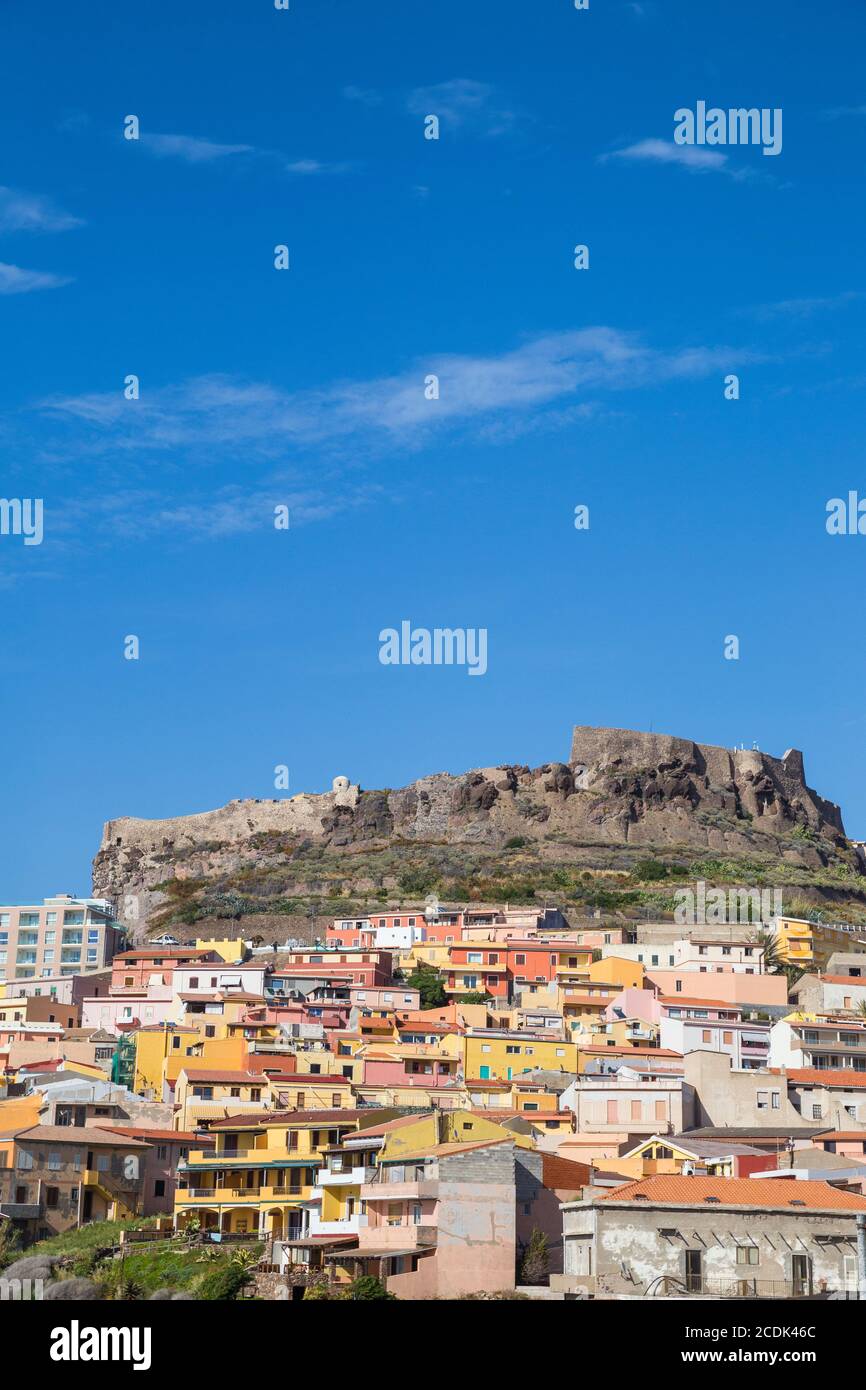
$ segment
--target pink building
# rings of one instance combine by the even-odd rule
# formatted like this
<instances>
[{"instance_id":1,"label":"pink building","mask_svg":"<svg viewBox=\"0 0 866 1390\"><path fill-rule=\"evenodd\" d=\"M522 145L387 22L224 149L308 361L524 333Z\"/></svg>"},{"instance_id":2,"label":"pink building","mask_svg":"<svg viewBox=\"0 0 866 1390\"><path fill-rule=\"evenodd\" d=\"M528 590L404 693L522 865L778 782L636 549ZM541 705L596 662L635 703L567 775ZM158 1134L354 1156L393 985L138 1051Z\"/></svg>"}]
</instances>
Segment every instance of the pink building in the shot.
<instances>
[{"instance_id":1,"label":"pink building","mask_svg":"<svg viewBox=\"0 0 866 1390\"><path fill-rule=\"evenodd\" d=\"M358 1250L333 1256L340 1264L348 1259L354 1269L383 1279L389 1291L404 1299L455 1298L482 1288L492 1292L514 1290L517 1253L514 1144L510 1139L459 1144L444 1143L378 1163L373 1180L360 1188L361 1200L366 1203L367 1224L358 1230Z\"/></svg>"},{"instance_id":2,"label":"pink building","mask_svg":"<svg viewBox=\"0 0 866 1390\"><path fill-rule=\"evenodd\" d=\"M174 1018L178 1007L170 987L162 986L162 992L165 997L158 997L155 989L153 993L127 993L117 997L109 996L84 999L82 1006L82 1027L103 1029L112 1032L129 1032L141 1026L160 1024Z\"/></svg>"},{"instance_id":3,"label":"pink building","mask_svg":"<svg viewBox=\"0 0 866 1390\"><path fill-rule=\"evenodd\" d=\"M721 969L705 972L699 969L664 969L648 968L646 980L664 996L682 995L692 998L720 1000L727 1004L775 1007L785 1007L788 1001L786 975L752 974Z\"/></svg>"},{"instance_id":4,"label":"pink building","mask_svg":"<svg viewBox=\"0 0 866 1390\"><path fill-rule=\"evenodd\" d=\"M442 1053L436 1048L423 1045L410 1045L398 1044L390 1049L381 1044L375 1044L363 1052L364 1064L364 1085L394 1087L418 1086L427 1088L453 1085L458 1076L459 1060L455 1057Z\"/></svg>"}]
</instances>

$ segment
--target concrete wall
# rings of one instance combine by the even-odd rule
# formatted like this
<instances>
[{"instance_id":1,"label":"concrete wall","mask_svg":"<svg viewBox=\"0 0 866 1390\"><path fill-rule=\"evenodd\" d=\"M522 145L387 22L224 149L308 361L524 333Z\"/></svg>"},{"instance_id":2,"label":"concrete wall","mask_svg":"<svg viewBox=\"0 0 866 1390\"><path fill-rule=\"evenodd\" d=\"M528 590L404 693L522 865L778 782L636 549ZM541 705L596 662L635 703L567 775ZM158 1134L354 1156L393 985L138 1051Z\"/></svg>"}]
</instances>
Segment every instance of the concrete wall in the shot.
<instances>
[{"instance_id":1,"label":"concrete wall","mask_svg":"<svg viewBox=\"0 0 866 1390\"><path fill-rule=\"evenodd\" d=\"M695 1100L694 1127L776 1127L790 1124L797 1127L810 1122L802 1118L789 1101L786 1077L766 1072L733 1070L728 1057L721 1053L694 1051L684 1057L684 1078L694 1088ZM767 1107L759 1107L759 1094L767 1096ZM773 1093L778 1097L778 1105L773 1104Z\"/></svg>"},{"instance_id":2,"label":"concrete wall","mask_svg":"<svg viewBox=\"0 0 866 1390\"><path fill-rule=\"evenodd\" d=\"M641 1296L661 1274L682 1281L685 1275L685 1249L700 1250L707 1293L727 1291L740 1280L756 1280L759 1295L784 1297L791 1295L792 1252L808 1255L812 1265L813 1289L841 1290L853 1276L856 1256L855 1213L774 1212L755 1208L707 1207L648 1207L604 1201L593 1205L565 1206L563 1213L565 1252L565 1287L583 1286L598 1296ZM737 1263L737 1245L757 1246L758 1264ZM816 1240L817 1236L834 1236L832 1243Z\"/></svg>"}]
</instances>

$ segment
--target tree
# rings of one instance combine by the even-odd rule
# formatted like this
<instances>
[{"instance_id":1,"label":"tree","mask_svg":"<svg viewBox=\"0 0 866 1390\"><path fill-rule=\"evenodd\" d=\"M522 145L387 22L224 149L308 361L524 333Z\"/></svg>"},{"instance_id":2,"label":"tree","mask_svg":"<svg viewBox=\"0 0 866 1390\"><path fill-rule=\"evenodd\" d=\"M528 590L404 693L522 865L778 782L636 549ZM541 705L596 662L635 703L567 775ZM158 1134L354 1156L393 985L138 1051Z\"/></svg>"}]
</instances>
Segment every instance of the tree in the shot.
<instances>
[{"instance_id":1,"label":"tree","mask_svg":"<svg viewBox=\"0 0 866 1390\"><path fill-rule=\"evenodd\" d=\"M395 1295L389 1293L383 1284L376 1278L372 1276L358 1276L349 1287L350 1298L354 1300L371 1301L395 1301Z\"/></svg>"},{"instance_id":2,"label":"tree","mask_svg":"<svg viewBox=\"0 0 866 1390\"><path fill-rule=\"evenodd\" d=\"M764 970L768 973L777 974L785 973L785 963L782 957L779 939L775 933L762 928L757 931L750 939L762 950Z\"/></svg>"},{"instance_id":3,"label":"tree","mask_svg":"<svg viewBox=\"0 0 866 1390\"><path fill-rule=\"evenodd\" d=\"M426 962L419 961L415 971L409 977L407 981L408 986L419 989L421 1009L428 1009L443 1007L448 1001L448 997L445 991L441 976L437 970Z\"/></svg>"},{"instance_id":4,"label":"tree","mask_svg":"<svg viewBox=\"0 0 866 1390\"><path fill-rule=\"evenodd\" d=\"M232 1262L207 1273L195 1289L197 1299L226 1301L236 1299L244 1287L252 1281L252 1275L237 1263Z\"/></svg>"},{"instance_id":5,"label":"tree","mask_svg":"<svg viewBox=\"0 0 866 1390\"><path fill-rule=\"evenodd\" d=\"M491 1001L491 996L480 992L471 992L459 996L455 996L454 1001L463 1004L483 1004Z\"/></svg>"},{"instance_id":6,"label":"tree","mask_svg":"<svg viewBox=\"0 0 866 1390\"><path fill-rule=\"evenodd\" d=\"M548 1238L539 1228L533 1228L529 1243L524 1253L520 1271L521 1283L529 1285L538 1285L546 1282L549 1274L549 1261Z\"/></svg>"}]
</instances>

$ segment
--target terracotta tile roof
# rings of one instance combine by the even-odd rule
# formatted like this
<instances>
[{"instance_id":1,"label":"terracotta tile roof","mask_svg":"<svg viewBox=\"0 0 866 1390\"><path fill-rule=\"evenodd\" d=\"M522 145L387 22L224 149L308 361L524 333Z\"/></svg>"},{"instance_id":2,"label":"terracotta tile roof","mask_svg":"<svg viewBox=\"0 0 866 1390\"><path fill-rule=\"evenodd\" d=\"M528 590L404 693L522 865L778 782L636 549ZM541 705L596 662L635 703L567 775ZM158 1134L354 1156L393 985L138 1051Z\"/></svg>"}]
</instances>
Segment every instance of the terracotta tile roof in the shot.
<instances>
[{"instance_id":1,"label":"terracotta tile roof","mask_svg":"<svg viewBox=\"0 0 866 1390\"><path fill-rule=\"evenodd\" d=\"M491 1138L473 1141L463 1142L458 1141L432 1145L410 1152L396 1154L393 1159L385 1160L387 1164L401 1164L405 1162L419 1161L424 1158L431 1157L446 1157L483 1148L514 1143L512 1136L504 1136L500 1138ZM384 1161L380 1158L380 1164Z\"/></svg>"},{"instance_id":2,"label":"terracotta tile roof","mask_svg":"<svg viewBox=\"0 0 866 1390\"><path fill-rule=\"evenodd\" d=\"M349 1138L369 1138L385 1135L406 1125L418 1122L427 1116L422 1113L400 1116L381 1124L362 1128ZM361 1114L363 1111L356 1111L355 1114Z\"/></svg>"},{"instance_id":3,"label":"terracotta tile roof","mask_svg":"<svg viewBox=\"0 0 866 1390\"><path fill-rule=\"evenodd\" d=\"M668 1049L638 1046L620 1045L610 1047L596 1046L586 1046L578 1043L579 1053L601 1056L606 1055L618 1056L623 1055L629 1056L631 1055L664 1058L674 1058L682 1060L682 1054Z\"/></svg>"},{"instance_id":4,"label":"terracotta tile roof","mask_svg":"<svg viewBox=\"0 0 866 1390\"><path fill-rule=\"evenodd\" d=\"M646 1200L649 1204L709 1206L716 1205L706 1199L717 1198L719 1205L782 1208L802 1205L813 1210L834 1209L855 1211L866 1210L866 1197L839 1189L820 1181L803 1181L785 1178L778 1179L685 1177L672 1175L652 1177L627 1184L600 1198L599 1202L632 1202Z\"/></svg>"},{"instance_id":5,"label":"terracotta tile roof","mask_svg":"<svg viewBox=\"0 0 866 1390\"><path fill-rule=\"evenodd\" d=\"M691 1007L721 1008L730 1011L738 1012L742 1009L742 1005L721 1000L711 999L704 999L693 997L687 997L675 994L675 995L659 996L658 1003L665 1005L685 1005Z\"/></svg>"},{"instance_id":6,"label":"terracotta tile roof","mask_svg":"<svg viewBox=\"0 0 866 1390\"><path fill-rule=\"evenodd\" d=\"M208 948L154 947L150 949L141 949L128 951L115 955L112 963L124 963L155 958L169 962L181 959L199 960L203 957L212 954L212 950ZM214 961L214 966L219 963Z\"/></svg>"},{"instance_id":7,"label":"terracotta tile roof","mask_svg":"<svg viewBox=\"0 0 866 1390\"><path fill-rule=\"evenodd\" d=\"M818 977L823 982L852 985L857 987L866 988L866 977L829 974L823 974Z\"/></svg>"},{"instance_id":8,"label":"terracotta tile roof","mask_svg":"<svg viewBox=\"0 0 866 1390\"><path fill-rule=\"evenodd\" d=\"M319 1083L323 1085L333 1085L337 1087L344 1086L349 1087L353 1084L352 1079L337 1075L312 1073L288 1072L280 1074L280 1079L286 1082L300 1081L306 1083ZM346 1057L346 1066L353 1059Z\"/></svg>"},{"instance_id":9,"label":"terracotta tile roof","mask_svg":"<svg viewBox=\"0 0 866 1390\"><path fill-rule=\"evenodd\" d=\"M263 1081L262 1074L243 1071L186 1067L182 1069L190 1082L220 1082L261 1085Z\"/></svg>"},{"instance_id":10,"label":"terracotta tile roof","mask_svg":"<svg viewBox=\"0 0 866 1390\"><path fill-rule=\"evenodd\" d=\"M847 1089L866 1089L866 1072L857 1071L845 1068L832 1069L816 1068L788 1068L787 1073L788 1080L796 1083L809 1084L823 1084L829 1086L843 1087Z\"/></svg>"},{"instance_id":11,"label":"terracotta tile roof","mask_svg":"<svg viewBox=\"0 0 866 1390\"><path fill-rule=\"evenodd\" d=\"M116 1133L150 1142L164 1143L169 1142L188 1143L193 1142L199 1147L207 1148L212 1142L208 1136L195 1131L185 1131L161 1128L153 1128L134 1126L118 1126L103 1124L98 1127L109 1133Z\"/></svg>"},{"instance_id":12,"label":"terracotta tile roof","mask_svg":"<svg viewBox=\"0 0 866 1390\"><path fill-rule=\"evenodd\" d=\"M830 1130L820 1132L814 1135L813 1142L817 1144L827 1141L855 1141L866 1142L866 1130L860 1131L849 1131Z\"/></svg>"},{"instance_id":13,"label":"terracotta tile roof","mask_svg":"<svg viewBox=\"0 0 866 1390\"><path fill-rule=\"evenodd\" d=\"M264 1125L278 1125L309 1124L326 1127L331 1124L355 1122L362 1112L357 1109L322 1109L320 1110L272 1110L248 1114L242 1113L211 1121L209 1125L210 1130L221 1128L257 1128Z\"/></svg>"},{"instance_id":14,"label":"terracotta tile roof","mask_svg":"<svg viewBox=\"0 0 866 1390\"><path fill-rule=\"evenodd\" d=\"M90 1126L63 1126L39 1124L27 1130L18 1132L18 1138L26 1137L30 1139L37 1139L52 1143L71 1143L123 1147L148 1147L140 1140L123 1135L116 1139L111 1138L111 1130Z\"/></svg>"},{"instance_id":15,"label":"terracotta tile roof","mask_svg":"<svg viewBox=\"0 0 866 1390\"><path fill-rule=\"evenodd\" d=\"M576 1191L590 1183L590 1165L582 1162L560 1157L555 1154L544 1152L542 1156L542 1181L545 1188Z\"/></svg>"}]
</instances>

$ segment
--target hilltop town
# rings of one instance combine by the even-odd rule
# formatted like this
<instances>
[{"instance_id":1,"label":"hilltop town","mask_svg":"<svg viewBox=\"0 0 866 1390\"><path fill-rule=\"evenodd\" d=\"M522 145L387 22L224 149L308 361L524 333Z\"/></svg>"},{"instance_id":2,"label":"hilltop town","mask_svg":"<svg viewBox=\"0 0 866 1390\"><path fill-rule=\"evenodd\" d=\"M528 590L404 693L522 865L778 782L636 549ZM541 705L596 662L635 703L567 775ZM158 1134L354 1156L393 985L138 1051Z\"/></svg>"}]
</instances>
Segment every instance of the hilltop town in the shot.
<instances>
[{"instance_id":1,"label":"hilltop town","mask_svg":"<svg viewBox=\"0 0 866 1390\"><path fill-rule=\"evenodd\" d=\"M857 926L777 913L763 922L759 889L724 894L702 881L681 888L692 896L689 922L574 917L552 904L407 902L319 923L316 940L267 942L237 934L204 937L121 923L112 900L59 895L0 913L0 1277L48 1298L327 1300L533 1299L552 1300L846 1298L858 1296L857 1232L866 1211L866 933ZM332 796L349 805L356 793L342 784Z\"/></svg>"}]
</instances>

